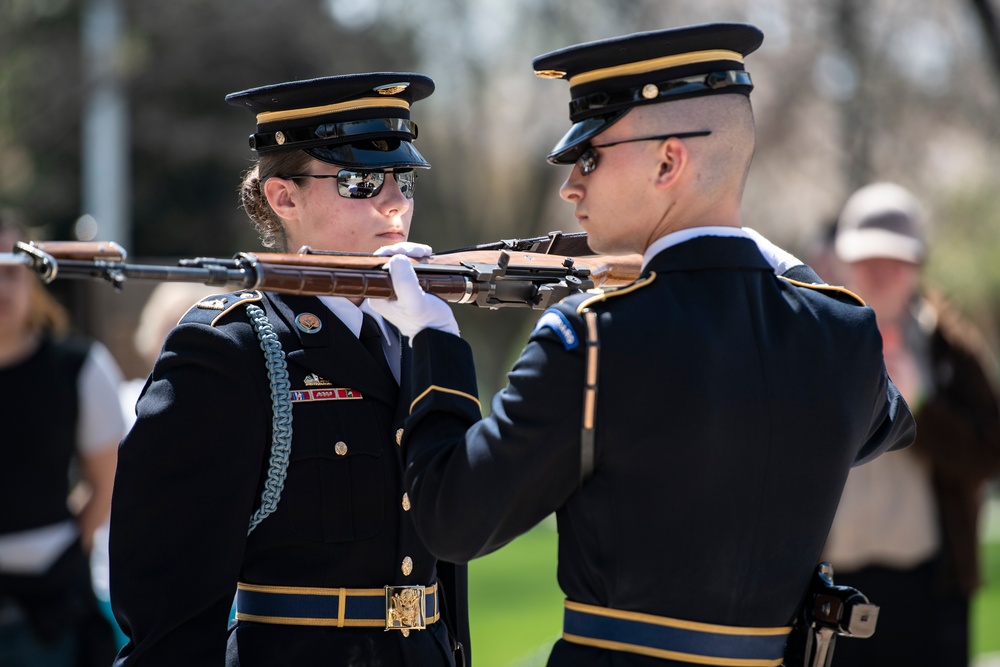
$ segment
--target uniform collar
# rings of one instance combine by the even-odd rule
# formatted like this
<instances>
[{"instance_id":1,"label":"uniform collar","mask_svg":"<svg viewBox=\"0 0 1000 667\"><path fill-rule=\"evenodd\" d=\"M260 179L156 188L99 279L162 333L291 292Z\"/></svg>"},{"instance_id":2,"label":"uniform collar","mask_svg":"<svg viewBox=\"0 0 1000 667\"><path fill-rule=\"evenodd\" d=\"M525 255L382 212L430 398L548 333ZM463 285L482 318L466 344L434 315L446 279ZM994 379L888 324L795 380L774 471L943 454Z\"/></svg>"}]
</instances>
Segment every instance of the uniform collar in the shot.
<instances>
[{"instance_id":1,"label":"uniform collar","mask_svg":"<svg viewBox=\"0 0 1000 667\"><path fill-rule=\"evenodd\" d=\"M654 256L666 249L692 239L705 236L749 238L748 234L740 228L724 226L701 226L673 232L659 238L648 247L644 253L642 269L644 270Z\"/></svg>"},{"instance_id":2,"label":"uniform collar","mask_svg":"<svg viewBox=\"0 0 1000 667\"><path fill-rule=\"evenodd\" d=\"M361 327L364 313L371 315L379 326L384 339L388 341L391 347L394 336L390 332L383 317L371 308L369 300L365 299L359 307L347 298L332 296L318 296L319 300L336 316L346 325L356 337L360 336Z\"/></svg>"}]
</instances>

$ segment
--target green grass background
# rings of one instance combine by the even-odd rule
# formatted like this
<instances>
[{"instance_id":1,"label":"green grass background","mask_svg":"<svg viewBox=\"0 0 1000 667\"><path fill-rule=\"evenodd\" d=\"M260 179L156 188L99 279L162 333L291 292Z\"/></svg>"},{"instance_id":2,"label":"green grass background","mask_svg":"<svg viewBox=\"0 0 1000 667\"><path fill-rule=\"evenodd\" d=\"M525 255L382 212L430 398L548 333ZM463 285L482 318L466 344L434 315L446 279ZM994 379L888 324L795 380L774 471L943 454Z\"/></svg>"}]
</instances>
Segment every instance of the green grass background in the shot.
<instances>
[{"instance_id":1,"label":"green grass background","mask_svg":"<svg viewBox=\"0 0 1000 667\"><path fill-rule=\"evenodd\" d=\"M561 632L563 596L556 582L557 537L554 519L550 519L500 550L470 563L469 579L471 627L475 667L537 667L545 664L550 648ZM982 572L986 581L973 603L972 655L1000 654L1000 497L995 493L984 519Z\"/></svg>"}]
</instances>

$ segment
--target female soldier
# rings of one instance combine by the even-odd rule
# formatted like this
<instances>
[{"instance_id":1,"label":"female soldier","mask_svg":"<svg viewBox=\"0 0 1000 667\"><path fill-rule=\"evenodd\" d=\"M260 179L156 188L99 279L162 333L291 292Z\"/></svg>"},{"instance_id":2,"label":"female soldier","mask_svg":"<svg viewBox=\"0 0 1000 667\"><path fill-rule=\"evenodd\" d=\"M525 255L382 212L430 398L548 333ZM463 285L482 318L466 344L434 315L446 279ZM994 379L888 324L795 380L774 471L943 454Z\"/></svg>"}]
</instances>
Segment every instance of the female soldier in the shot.
<instances>
[{"instance_id":1,"label":"female soldier","mask_svg":"<svg viewBox=\"0 0 1000 667\"><path fill-rule=\"evenodd\" d=\"M459 641L467 645L464 570L434 560L417 539L402 488L398 433L410 399L399 388L402 337L359 300L240 291L207 298L196 304L169 335L137 407L137 422L122 444L113 502L111 537L111 591L117 619L130 639L116 665L386 665L453 665ZM413 211L414 169L430 167L411 142L417 135L409 107L434 91L430 78L406 72L339 76L278 84L230 94L226 101L256 113L257 127L249 142L259 159L242 184L242 203L268 246L284 252L302 247L370 254L380 248L420 255L430 248L405 243ZM237 619L226 628L235 592Z\"/></svg>"}]
</instances>

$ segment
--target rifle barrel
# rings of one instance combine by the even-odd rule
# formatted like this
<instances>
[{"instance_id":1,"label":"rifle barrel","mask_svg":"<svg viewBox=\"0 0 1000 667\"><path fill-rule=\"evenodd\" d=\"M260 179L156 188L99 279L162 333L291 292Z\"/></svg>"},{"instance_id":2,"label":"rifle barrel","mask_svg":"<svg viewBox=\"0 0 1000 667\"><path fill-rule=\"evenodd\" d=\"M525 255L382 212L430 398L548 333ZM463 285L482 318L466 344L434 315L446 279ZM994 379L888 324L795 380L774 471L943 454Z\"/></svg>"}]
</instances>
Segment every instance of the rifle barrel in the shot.
<instances>
[{"instance_id":1,"label":"rifle barrel","mask_svg":"<svg viewBox=\"0 0 1000 667\"><path fill-rule=\"evenodd\" d=\"M382 269L346 269L303 267L262 262L255 267L257 274L256 288L268 291L296 294L327 295L362 298L390 298L394 296L390 275ZM474 300L478 292L478 286L463 275L432 274L418 275L418 280L425 291L452 303L464 303Z\"/></svg>"},{"instance_id":2,"label":"rifle barrel","mask_svg":"<svg viewBox=\"0 0 1000 667\"><path fill-rule=\"evenodd\" d=\"M390 274L383 268L388 258L362 255L343 255L334 253L262 254L241 253L231 259L206 258L182 259L174 266L125 263L126 251L116 243L53 241L42 244L16 243L14 255L0 255L0 265L20 263L35 271L46 282L61 278L103 278L119 288L129 279L187 282L240 289L257 289L290 294L342 296L352 298L390 298L394 296ZM570 257L519 251L474 250L414 259L414 267L423 290L452 303L469 303L493 309L511 306L541 309L578 290L626 284L638 276L641 256L606 256Z\"/></svg>"}]
</instances>

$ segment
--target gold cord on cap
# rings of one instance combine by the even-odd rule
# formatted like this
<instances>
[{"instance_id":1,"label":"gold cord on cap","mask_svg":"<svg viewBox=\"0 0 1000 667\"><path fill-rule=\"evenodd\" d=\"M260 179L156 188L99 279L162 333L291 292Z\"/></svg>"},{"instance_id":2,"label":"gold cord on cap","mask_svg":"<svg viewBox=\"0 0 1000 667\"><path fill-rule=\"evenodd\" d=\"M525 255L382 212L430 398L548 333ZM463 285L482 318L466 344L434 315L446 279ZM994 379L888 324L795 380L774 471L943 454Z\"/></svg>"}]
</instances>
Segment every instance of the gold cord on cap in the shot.
<instances>
[{"instance_id":1,"label":"gold cord on cap","mask_svg":"<svg viewBox=\"0 0 1000 667\"><path fill-rule=\"evenodd\" d=\"M409 109L410 105L407 101L399 98L383 97L379 98L364 98L347 102L314 107L310 107L269 112L262 112L257 115L257 124L263 124L271 122L313 117L334 113L369 108L378 108L391 107Z\"/></svg>"},{"instance_id":2,"label":"gold cord on cap","mask_svg":"<svg viewBox=\"0 0 1000 667\"><path fill-rule=\"evenodd\" d=\"M743 63L743 56L739 53L731 50L715 49L673 55L642 61L588 71L569 77L570 87L614 77L641 74L669 68L718 60L733 61Z\"/></svg>"}]
</instances>

